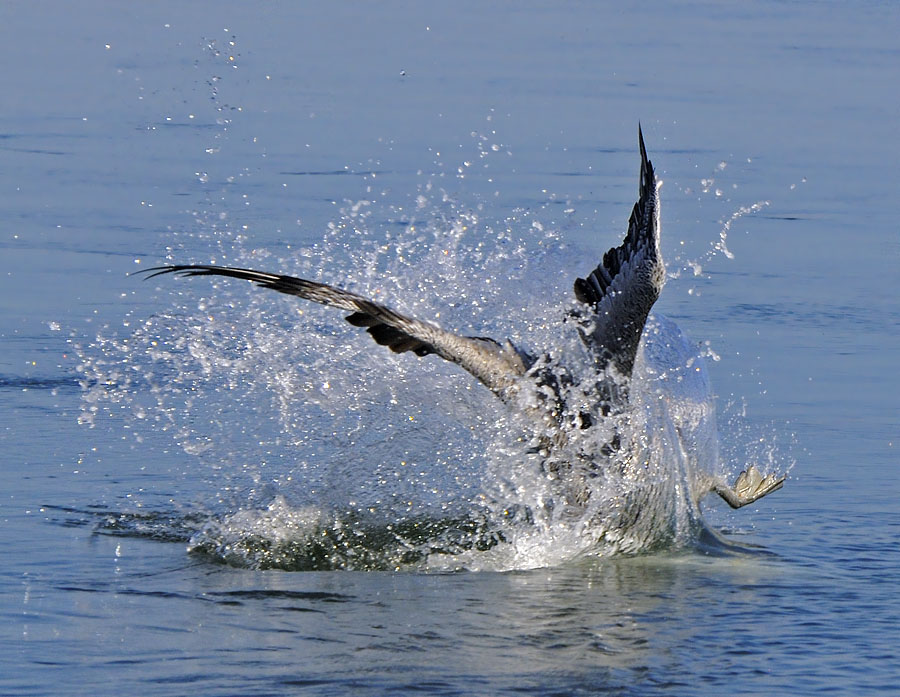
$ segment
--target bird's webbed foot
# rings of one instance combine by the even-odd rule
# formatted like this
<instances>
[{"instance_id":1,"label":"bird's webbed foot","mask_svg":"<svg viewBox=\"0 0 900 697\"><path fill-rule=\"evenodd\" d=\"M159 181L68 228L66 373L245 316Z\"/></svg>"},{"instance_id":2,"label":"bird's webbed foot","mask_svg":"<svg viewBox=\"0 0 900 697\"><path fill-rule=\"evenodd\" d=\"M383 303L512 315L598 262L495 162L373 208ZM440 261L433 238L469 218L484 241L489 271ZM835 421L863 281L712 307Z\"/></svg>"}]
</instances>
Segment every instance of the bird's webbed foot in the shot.
<instances>
[{"instance_id":1,"label":"bird's webbed foot","mask_svg":"<svg viewBox=\"0 0 900 697\"><path fill-rule=\"evenodd\" d=\"M774 473L764 476L755 466L751 465L738 476L733 486L729 487L719 482L712 489L732 507L736 509L751 503L782 487L786 476L777 477Z\"/></svg>"}]
</instances>

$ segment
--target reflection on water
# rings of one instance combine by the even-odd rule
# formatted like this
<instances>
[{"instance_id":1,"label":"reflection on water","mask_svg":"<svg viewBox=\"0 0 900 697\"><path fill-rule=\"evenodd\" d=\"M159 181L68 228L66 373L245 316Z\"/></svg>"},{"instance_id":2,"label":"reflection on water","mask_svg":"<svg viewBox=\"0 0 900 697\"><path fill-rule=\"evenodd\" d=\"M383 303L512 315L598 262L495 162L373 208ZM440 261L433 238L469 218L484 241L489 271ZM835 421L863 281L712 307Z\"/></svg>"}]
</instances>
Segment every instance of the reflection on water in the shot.
<instances>
[{"instance_id":1,"label":"reflection on water","mask_svg":"<svg viewBox=\"0 0 900 697\"><path fill-rule=\"evenodd\" d=\"M150 647L132 646L129 655L157 681L216 683L238 679L267 686L329 685L332 690L377 694L390 684L402 691L434 681L448 694L471 694L472 686L489 680L495 691L532 688L553 689L626 688L666 674L687 686L689 674L725 688L727 679L701 663L714 647L736 647L727 664L717 663L732 680L754 676L759 669L746 655L766 656L770 630L784 624L783 609L771 596L806 581L786 576L783 568L757 556L737 555L701 557L693 553L664 553L641 557L588 560L553 568L505 573L448 574L346 573L281 574L246 572L203 564L92 582L72 578L60 590L77 602L86 627L103 626L111 614L118 618L90 651L99 659L137 624L146 632L163 634L169 651L193 658L186 662L165 660ZM216 639L199 650L194 632L212 620L217 623ZM140 540L114 537L125 569ZM240 662L224 660L237 652Z\"/></svg>"}]
</instances>

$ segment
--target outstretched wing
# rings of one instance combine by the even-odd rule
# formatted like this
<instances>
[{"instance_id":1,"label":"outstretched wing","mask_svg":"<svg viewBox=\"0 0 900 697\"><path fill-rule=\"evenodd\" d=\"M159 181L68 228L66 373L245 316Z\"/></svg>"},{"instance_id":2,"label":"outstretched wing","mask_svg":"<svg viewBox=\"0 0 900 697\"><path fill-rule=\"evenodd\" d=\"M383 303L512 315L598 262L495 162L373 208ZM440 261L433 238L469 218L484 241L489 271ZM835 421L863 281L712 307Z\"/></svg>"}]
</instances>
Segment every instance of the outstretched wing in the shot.
<instances>
[{"instance_id":1,"label":"outstretched wing","mask_svg":"<svg viewBox=\"0 0 900 697\"><path fill-rule=\"evenodd\" d=\"M611 362L622 376L630 376L643 329L652 306L658 298L665 280L665 270L659 246L659 206L658 185L652 164L648 159L641 130L639 125L639 141L641 158L639 198L633 207L626 236L621 246L608 250L597 268L585 278L578 278L573 286L576 298L590 308L590 313L581 313L583 339L594 354L601 369Z\"/></svg>"},{"instance_id":2,"label":"outstretched wing","mask_svg":"<svg viewBox=\"0 0 900 697\"><path fill-rule=\"evenodd\" d=\"M182 276L223 276L252 281L260 286L351 312L345 319L355 326L365 327L376 342L398 353L410 351L419 356L435 354L462 367L502 398L509 398L509 390L527 369L523 356L508 341L503 345L489 338L460 336L429 323L400 314L381 304L354 293L324 284L293 277L239 268L208 265L175 265L147 269L148 278L170 273Z\"/></svg>"}]
</instances>

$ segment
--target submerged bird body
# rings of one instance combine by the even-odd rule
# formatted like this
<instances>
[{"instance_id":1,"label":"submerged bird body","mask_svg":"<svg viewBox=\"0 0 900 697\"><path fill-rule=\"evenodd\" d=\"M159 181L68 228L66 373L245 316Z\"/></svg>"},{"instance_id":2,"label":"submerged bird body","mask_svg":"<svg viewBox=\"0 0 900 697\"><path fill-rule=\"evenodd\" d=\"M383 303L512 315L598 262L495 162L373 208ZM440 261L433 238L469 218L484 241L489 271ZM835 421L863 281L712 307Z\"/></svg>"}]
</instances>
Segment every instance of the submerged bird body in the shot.
<instances>
[{"instance_id":1,"label":"submerged bird body","mask_svg":"<svg viewBox=\"0 0 900 697\"><path fill-rule=\"evenodd\" d=\"M544 458L542 468L549 478L563 482L563 497L571 504L584 507L590 499L590 478L615 460L620 467L623 459L610 457L621 450L638 447L633 443L623 443L614 422L628 413L630 382L650 312L665 283L665 269L660 249L660 206L657 179L639 131L641 161L639 197L633 208L623 244L607 251L594 271L574 281L575 309L565 321L574 321L593 364L594 377L577 386L565 368L550 361L548 352L533 355L506 341L460 335L428 322L409 317L364 296L324 284L290 276L240 268L205 265L177 265L147 269L148 278L169 273L186 276L223 276L252 281L260 286L346 311L346 321L366 330L376 342L397 353L411 352L422 358L433 353L470 373L512 409L522 412L534 425L534 444ZM697 500L714 491L735 509L782 487L784 477L762 476L753 465L742 472L733 487L711 474L701 476L701 485L693 497ZM575 454L567 445L584 431L605 426L608 437L599 453Z\"/></svg>"}]
</instances>

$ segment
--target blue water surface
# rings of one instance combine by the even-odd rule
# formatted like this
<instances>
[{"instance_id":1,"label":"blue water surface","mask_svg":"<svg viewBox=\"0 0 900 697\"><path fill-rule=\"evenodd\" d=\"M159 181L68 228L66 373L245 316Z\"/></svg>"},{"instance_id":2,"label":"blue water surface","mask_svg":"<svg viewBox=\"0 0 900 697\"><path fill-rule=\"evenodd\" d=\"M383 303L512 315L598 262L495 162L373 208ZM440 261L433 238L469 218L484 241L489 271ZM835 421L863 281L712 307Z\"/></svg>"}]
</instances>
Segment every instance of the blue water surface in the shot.
<instances>
[{"instance_id":1,"label":"blue water surface","mask_svg":"<svg viewBox=\"0 0 900 697\"><path fill-rule=\"evenodd\" d=\"M900 9L893 3L6 3L0 6L0 695L894 695L900 681L900 248L895 208L900 154ZM790 473L784 489L739 512L705 502L707 522L755 554L676 549L631 557L583 558L536 568L426 572L352 569L293 572L224 562L187 550L210 517L288 499L334 496L334 482L399 497L432 487L427 466L414 476L401 468L465 455L456 472L459 496L476 496L480 453L466 453L467 432L478 442L478 396L449 425L440 420L462 388L437 368L392 387L398 405L383 407L393 431L361 454L344 445L350 412L323 396L327 380L360 381L364 416L381 414L381 386L363 375L328 373L301 398L279 406L265 375L228 383L223 362L200 379L162 372L154 352L180 346L189 355L192 333L216 326L220 359L239 361L284 336L277 348L286 357L294 305L243 288L145 283L128 274L167 261L257 263L276 271L284 261L335 282L373 289L361 260L390 234L405 255L428 255L433 244L416 226L509 230L544 276L520 279L524 304L532 295L566 293L608 247L619 243L636 191L638 121L663 182L663 251L671 274L659 307L706 350L719 405L722 457L730 473L751 462ZM459 272L458 290L509 280L478 255L477 238L463 251L478 262ZM407 309L454 311L455 298L417 291L427 279L392 279L407 289ZM489 297L479 324L458 330L503 334L516 317L492 317L490 299L512 308L515 291ZM341 319L322 313L322 333L327 338ZM318 462L347 462L346 468L315 469Z\"/></svg>"}]
</instances>

